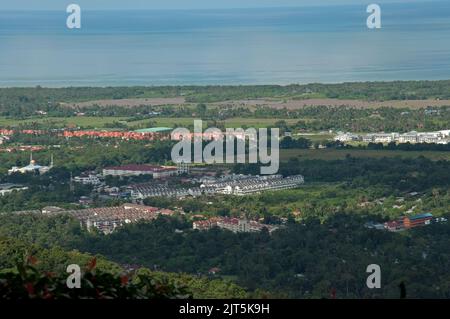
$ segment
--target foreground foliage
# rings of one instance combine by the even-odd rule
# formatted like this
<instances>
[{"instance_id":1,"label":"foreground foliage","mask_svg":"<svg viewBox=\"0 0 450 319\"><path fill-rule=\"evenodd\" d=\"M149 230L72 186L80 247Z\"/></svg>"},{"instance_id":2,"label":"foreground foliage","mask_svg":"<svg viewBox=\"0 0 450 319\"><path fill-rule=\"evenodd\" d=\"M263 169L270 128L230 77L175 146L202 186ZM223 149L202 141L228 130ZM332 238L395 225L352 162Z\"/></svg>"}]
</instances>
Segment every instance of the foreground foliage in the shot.
<instances>
[{"instance_id":1,"label":"foreground foliage","mask_svg":"<svg viewBox=\"0 0 450 319\"><path fill-rule=\"evenodd\" d=\"M95 269L96 263L96 259L92 259L81 276L81 284L80 288L69 289L67 285L68 273L41 272L33 265L38 261L33 257L29 257L27 263L19 263L17 266L17 271L0 272L0 299L6 300L39 299L151 299L160 298L165 299L170 298L183 299L191 297L185 287L181 287L166 281L157 281L151 277L143 274L116 275L111 273Z\"/></svg>"},{"instance_id":2,"label":"foreground foliage","mask_svg":"<svg viewBox=\"0 0 450 319\"><path fill-rule=\"evenodd\" d=\"M30 216L16 216L11 222L24 224L24 228L20 231L3 219L4 225L0 233L5 234L5 229L10 228L9 236L22 237L22 241L8 237L0 237L0 299L2 294L11 299L24 298L42 298L50 288L57 294L51 298L79 297L88 298L94 297L111 298L173 298L177 297L201 299L220 298L249 298L248 294L243 288L228 280L203 276L190 275L185 273L170 273L162 271L152 271L137 265L125 264L132 261L137 262L131 257L125 260L123 266L110 261L99 255L95 256L69 249L72 247L80 247L80 239L89 235L84 232L81 238L73 232L72 224L67 218L35 219L29 219ZM69 274L65 271L70 264L87 265L82 282L82 287L89 287L87 291L78 290L74 292L65 288L65 282ZM32 222L36 225L34 231L29 231L30 237L18 235L28 227L32 228L28 222ZM32 283L28 287L36 293L32 296L28 296L27 284ZM99 288L100 296L96 295L92 287ZM42 245L29 244L33 241ZM58 246L65 245L65 249ZM125 280L127 285L122 286Z\"/></svg>"}]
</instances>

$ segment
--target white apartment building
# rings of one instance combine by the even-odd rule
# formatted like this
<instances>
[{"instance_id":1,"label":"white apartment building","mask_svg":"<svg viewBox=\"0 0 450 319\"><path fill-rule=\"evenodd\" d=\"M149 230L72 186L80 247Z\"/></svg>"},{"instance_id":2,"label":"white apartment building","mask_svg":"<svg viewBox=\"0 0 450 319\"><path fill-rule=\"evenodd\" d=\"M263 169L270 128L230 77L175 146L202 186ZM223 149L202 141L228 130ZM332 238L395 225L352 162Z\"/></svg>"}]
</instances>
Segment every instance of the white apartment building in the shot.
<instances>
[{"instance_id":1,"label":"white apartment building","mask_svg":"<svg viewBox=\"0 0 450 319\"><path fill-rule=\"evenodd\" d=\"M178 173L179 169L175 167L171 167L150 165L145 165L131 164L127 165L112 167L108 167L103 169L103 176L128 176L151 175L155 179L164 178L179 174Z\"/></svg>"},{"instance_id":2,"label":"white apartment building","mask_svg":"<svg viewBox=\"0 0 450 319\"><path fill-rule=\"evenodd\" d=\"M401 134L398 139L398 142L401 143L409 143L414 144L418 142L418 136L416 132L410 132L412 133Z\"/></svg>"},{"instance_id":3,"label":"white apartment building","mask_svg":"<svg viewBox=\"0 0 450 319\"><path fill-rule=\"evenodd\" d=\"M418 142L421 143L438 143L441 139L441 134L437 132L432 132L434 133L419 133L418 136Z\"/></svg>"},{"instance_id":4,"label":"white apartment building","mask_svg":"<svg viewBox=\"0 0 450 319\"><path fill-rule=\"evenodd\" d=\"M374 135L372 134L369 134L362 136L362 141L368 143L373 142L374 140Z\"/></svg>"},{"instance_id":5,"label":"white apartment building","mask_svg":"<svg viewBox=\"0 0 450 319\"><path fill-rule=\"evenodd\" d=\"M304 177L301 175L295 175L284 178L280 175L262 176L231 175L226 177L212 180L207 180L207 183L200 185L200 187L180 188L176 188L164 185L146 184L135 185L130 187L131 191L131 197L136 200L141 200L150 197L175 197L198 196L206 194L220 194L241 196L256 193L260 193L264 191L274 191L295 188L304 183Z\"/></svg>"},{"instance_id":6,"label":"white apartment building","mask_svg":"<svg viewBox=\"0 0 450 319\"><path fill-rule=\"evenodd\" d=\"M376 133L378 134L373 134L373 142L378 143L389 143L397 140L397 139L399 135L398 133Z\"/></svg>"},{"instance_id":7,"label":"white apartment building","mask_svg":"<svg viewBox=\"0 0 450 319\"><path fill-rule=\"evenodd\" d=\"M209 182L207 186L214 188L216 193L222 194L243 196L254 193L259 193L265 191L271 191L295 188L304 183L304 178L300 175L290 176L285 178L281 175L261 176L232 175L231 177L221 178L213 182Z\"/></svg>"},{"instance_id":8,"label":"white apartment building","mask_svg":"<svg viewBox=\"0 0 450 319\"><path fill-rule=\"evenodd\" d=\"M375 143L389 143L393 142L402 143L411 143L409 144L424 143L446 144L450 143L450 130L441 130L443 131L431 132L419 132L414 131L402 134L396 133L381 133L369 134L358 136L359 140L368 143L374 142ZM351 139L346 135L339 135L335 137L335 140L339 140L345 142Z\"/></svg>"},{"instance_id":9,"label":"white apartment building","mask_svg":"<svg viewBox=\"0 0 450 319\"><path fill-rule=\"evenodd\" d=\"M20 185L10 183L6 183L4 184L0 184L0 196L3 196L12 193L16 191L21 191L28 190L28 187Z\"/></svg>"},{"instance_id":10,"label":"white apartment building","mask_svg":"<svg viewBox=\"0 0 450 319\"><path fill-rule=\"evenodd\" d=\"M335 136L334 140L337 141L344 142L357 141L360 139L359 135L350 133L343 133L339 132L337 136Z\"/></svg>"},{"instance_id":11,"label":"white apartment building","mask_svg":"<svg viewBox=\"0 0 450 319\"><path fill-rule=\"evenodd\" d=\"M101 180L100 179L101 175L97 174L89 174L82 176L84 175L74 177L73 180L74 182L83 184L84 185L99 185L101 184Z\"/></svg>"}]
</instances>

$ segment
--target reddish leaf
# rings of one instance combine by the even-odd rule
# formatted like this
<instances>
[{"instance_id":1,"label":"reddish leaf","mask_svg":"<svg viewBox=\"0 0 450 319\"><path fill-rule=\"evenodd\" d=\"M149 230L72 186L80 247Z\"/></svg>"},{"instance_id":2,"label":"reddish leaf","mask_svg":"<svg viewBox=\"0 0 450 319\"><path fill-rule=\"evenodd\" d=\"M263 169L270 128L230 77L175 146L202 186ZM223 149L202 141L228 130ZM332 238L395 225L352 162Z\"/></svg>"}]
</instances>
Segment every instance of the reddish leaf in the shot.
<instances>
[{"instance_id":1,"label":"reddish leaf","mask_svg":"<svg viewBox=\"0 0 450 319\"><path fill-rule=\"evenodd\" d=\"M120 277L122 287L123 286L124 286L128 284L129 280L128 276L124 275Z\"/></svg>"},{"instance_id":2,"label":"reddish leaf","mask_svg":"<svg viewBox=\"0 0 450 319\"><path fill-rule=\"evenodd\" d=\"M34 285L31 283L27 283L25 286L26 289L29 295L34 295Z\"/></svg>"},{"instance_id":3,"label":"reddish leaf","mask_svg":"<svg viewBox=\"0 0 450 319\"><path fill-rule=\"evenodd\" d=\"M37 258L31 255L29 257L28 255L27 262L28 263L32 265L36 265L37 261L38 261Z\"/></svg>"},{"instance_id":4,"label":"reddish leaf","mask_svg":"<svg viewBox=\"0 0 450 319\"><path fill-rule=\"evenodd\" d=\"M96 267L97 261L95 256L88 264L87 266L87 270L89 271L93 270Z\"/></svg>"}]
</instances>

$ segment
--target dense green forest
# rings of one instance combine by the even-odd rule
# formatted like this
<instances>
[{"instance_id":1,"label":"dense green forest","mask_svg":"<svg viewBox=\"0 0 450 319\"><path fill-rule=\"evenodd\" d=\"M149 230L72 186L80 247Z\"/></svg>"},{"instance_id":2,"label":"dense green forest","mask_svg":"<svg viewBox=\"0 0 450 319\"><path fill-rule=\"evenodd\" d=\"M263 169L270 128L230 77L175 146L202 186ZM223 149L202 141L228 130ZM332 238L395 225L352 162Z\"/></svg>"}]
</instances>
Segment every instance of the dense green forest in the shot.
<instances>
[{"instance_id":1,"label":"dense green forest","mask_svg":"<svg viewBox=\"0 0 450 319\"><path fill-rule=\"evenodd\" d=\"M152 270L143 267L131 270L119 264L108 260L102 256L79 252L78 248L83 248L78 245L84 238L88 238L89 234L82 231L76 221L65 217L49 219L29 216L0 216L0 219L6 222L7 226L0 231L0 296L5 299L42 298L46 299L87 298L105 299L112 298L242 298L250 296L243 288L228 280L203 276L190 275L185 273L170 273ZM67 277L66 266L76 264L82 268L84 277L81 290L68 290L65 283ZM28 290L31 284L33 294ZM100 290L102 295L97 295ZM17 225L23 223L21 227Z\"/></svg>"},{"instance_id":2,"label":"dense green forest","mask_svg":"<svg viewBox=\"0 0 450 319\"><path fill-rule=\"evenodd\" d=\"M207 274L210 268L215 267L221 269L215 277L231 279L246 288L253 294L260 294L266 290L273 297L308 298L328 298L332 290L336 290L336 298L395 298L399 297L398 284L404 281L410 298L450 298L450 276L444 271L450 260L447 247L450 243L448 224L437 224L400 234L366 229L362 219L352 215L340 214L322 224L313 218L296 224L290 224L270 235L266 232L251 234L237 234L217 229L205 232L192 231L187 223L182 220L162 218L154 222L129 225L108 236L82 232L68 219L28 216L1 215L0 235L19 237L52 247L58 245L67 249L74 249L95 254L101 254L114 261L124 264L136 264L163 271L197 274ZM366 266L373 263L381 265L383 280L382 289L373 291L365 287ZM228 282L228 296L242 297L246 294ZM38 257L50 261L56 253ZM8 254L2 263L7 265L11 258ZM57 259L62 264L68 260Z\"/></svg>"},{"instance_id":3,"label":"dense green forest","mask_svg":"<svg viewBox=\"0 0 450 319\"><path fill-rule=\"evenodd\" d=\"M37 110L54 111L59 107L61 102L75 102L102 99L144 98L163 97L175 97L182 96L186 98L187 102L196 103L206 103L231 100L263 98L297 98L301 99L311 97L371 100L375 101L417 99L450 99L450 81L413 81L379 82L346 83L336 84L314 84L279 86L275 85L247 86L184 86L178 87L174 86L158 87L92 87L48 88L39 87L33 88L0 88L0 114L8 116L21 116L33 114Z\"/></svg>"},{"instance_id":4,"label":"dense green forest","mask_svg":"<svg viewBox=\"0 0 450 319\"><path fill-rule=\"evenodd\" d=\"M49 130L49 135L57 136L53 129L70 128L117 130L134 130L140 128L159 126L182 127L193 128L193 119L203 119L206 127L217 127L221 129L228 127L260 127L275 127L280 128L282 133L289 131L294 132L348 131L357 132L388 132L431 131L447 129L450 118L450 106L412 109L406 108L382 107L374 109L361 109L345 106L336 107L332 106L311 106L295 109L274 108L265 106L260 106L254 109L232 106L219 108L211 106L206 106L206 111L198 112L198 106L144 106L135 107L99 107L94 106L83 109L83 116L77 116L73 109L58 108L46 115L27 114L16 117L11 115L0 118L1 126L5 128ZM158 110L158 115L152 114Z\"/></svg>"}]
</instances>

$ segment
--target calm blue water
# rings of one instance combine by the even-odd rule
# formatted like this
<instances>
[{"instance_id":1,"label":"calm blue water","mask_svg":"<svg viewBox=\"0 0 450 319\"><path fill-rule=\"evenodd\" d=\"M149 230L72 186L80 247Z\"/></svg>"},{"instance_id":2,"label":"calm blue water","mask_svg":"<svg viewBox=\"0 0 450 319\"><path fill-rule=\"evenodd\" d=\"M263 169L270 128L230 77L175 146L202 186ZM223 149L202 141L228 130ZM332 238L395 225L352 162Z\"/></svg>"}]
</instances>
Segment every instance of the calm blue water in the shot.
<instances>
[{"instance_id":1,"label":"calm blue water","mask_svg":"<svg viewBox=\"0 0 450 319\"><path fill-rule=\"evenodd\" d=\"M65 24L67 13L63 12L10 12L0 10L0 86L161 85L194 84L285 84L294 83L393 80L450 79L450 2L429 1L428 4L387 4L382 6L383 29L374 31L366 28L366 6L309 7L303 8L182 11L82 11L82 30L67 30Z\"/></svg>"}]
</instances>

